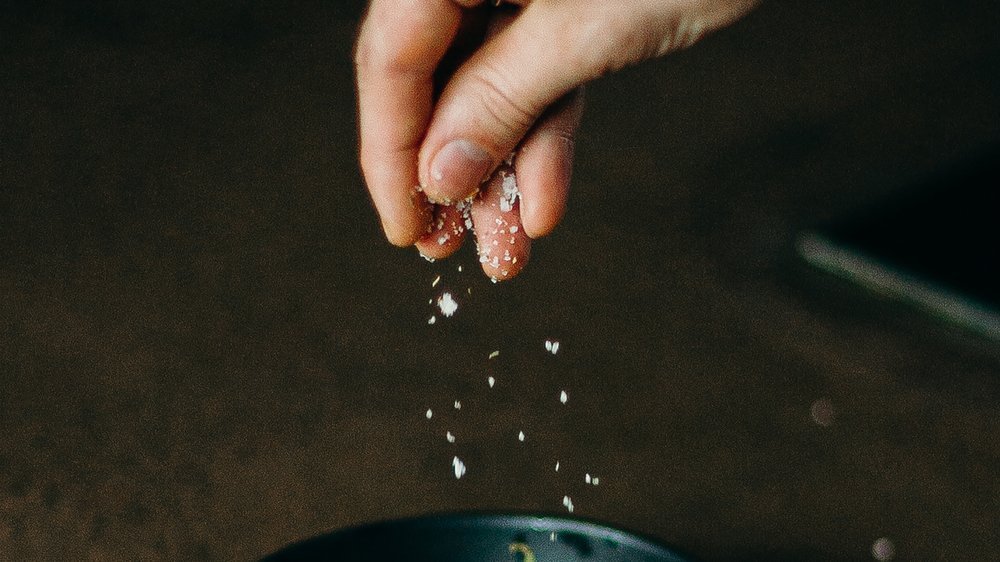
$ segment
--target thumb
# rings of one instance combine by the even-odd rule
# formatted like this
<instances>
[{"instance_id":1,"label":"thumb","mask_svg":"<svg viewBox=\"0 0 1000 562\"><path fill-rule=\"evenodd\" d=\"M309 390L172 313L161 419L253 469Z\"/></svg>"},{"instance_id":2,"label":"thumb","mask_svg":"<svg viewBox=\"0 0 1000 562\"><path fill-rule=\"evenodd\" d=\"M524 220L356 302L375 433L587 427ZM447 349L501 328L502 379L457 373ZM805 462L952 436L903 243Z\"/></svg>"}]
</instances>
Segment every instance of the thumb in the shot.
<instances>
[{"instance_id":1,"label":"thumb","mask_svg":"<svg viewBox=\"0 0 1000 562\"><path fill-rule=\"evenodd\" d=\"M705 33L733 19L733 5L752 5L752 0L639 0L628 2L608 2L604 0L533 0L506 26L491 36L454 74L440 95L419 155L419 178L429 199L438 202L457 201L471 196L499 163L510 154L548 106L581 84L623 67L691 44Z\"/></svg>"}]
</instances>

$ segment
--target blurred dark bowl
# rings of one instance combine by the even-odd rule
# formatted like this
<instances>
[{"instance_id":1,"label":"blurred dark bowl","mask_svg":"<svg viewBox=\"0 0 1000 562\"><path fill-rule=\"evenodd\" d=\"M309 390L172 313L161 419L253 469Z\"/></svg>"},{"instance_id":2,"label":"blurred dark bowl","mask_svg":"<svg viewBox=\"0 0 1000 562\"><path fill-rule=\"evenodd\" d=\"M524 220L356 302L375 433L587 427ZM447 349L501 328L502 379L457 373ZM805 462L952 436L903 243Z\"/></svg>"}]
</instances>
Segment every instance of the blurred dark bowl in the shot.
<instances>
[{"instance_id":1,"label":"blurred dark bowl","mask_svg":"<svg viewBox=\"0 0 1000 562\"><path fill-rule=\"evenodd\" d=\"M544 562L607 561L692 562L692 558L678 551L632 533L584 520L550 516L514 514L451 514L375 523L338 531L293 544L265 558L264 562L331 560L348 562L361 561L421 561Z\"/></svg>"}]
</instances>

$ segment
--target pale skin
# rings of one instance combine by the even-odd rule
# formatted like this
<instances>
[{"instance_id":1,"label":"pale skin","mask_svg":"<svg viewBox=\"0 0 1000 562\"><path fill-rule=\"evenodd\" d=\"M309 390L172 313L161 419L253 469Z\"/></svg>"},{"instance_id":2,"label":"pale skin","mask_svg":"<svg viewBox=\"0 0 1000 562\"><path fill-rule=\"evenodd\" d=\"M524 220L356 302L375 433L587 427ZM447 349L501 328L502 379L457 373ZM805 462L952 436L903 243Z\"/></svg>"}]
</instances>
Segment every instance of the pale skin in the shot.
<instances>
[{"instance_id":1,"label":"pale skin","mask_svg":"<svg viewBox=\"0 0 1000 562\"><path fill-rule=\"evenodd\" d=\"M424 256L437 259L449 256L460 248L470 222L474 225L484 273L497 280L514 278L527 263L532 240L549 234L563 217L570 184L574 139L583 108L580 89L585 83L621 68L688 47L712 31L732 23L751 10L758 0L517 0L498 10L482 0L372 0L357 39L356 58L361 168L388 241L400 247L415 245ZM505 177L515 175L519 196L502 201ZM464 217L460 209L471 198L471 209Z\"/></svg>"}]
</instances>

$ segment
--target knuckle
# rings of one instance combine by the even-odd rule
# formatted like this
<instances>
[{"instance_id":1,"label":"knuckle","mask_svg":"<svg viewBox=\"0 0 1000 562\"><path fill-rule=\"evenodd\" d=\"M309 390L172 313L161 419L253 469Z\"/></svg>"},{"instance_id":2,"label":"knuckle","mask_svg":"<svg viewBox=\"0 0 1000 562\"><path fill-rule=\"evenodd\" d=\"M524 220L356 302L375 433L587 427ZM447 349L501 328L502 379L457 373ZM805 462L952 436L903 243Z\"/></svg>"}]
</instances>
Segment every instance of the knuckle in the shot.
<instances>
[{"instance_id":1,"label":"knuckle","mask_svg":"<svg viewBox=\"0 0 1000 562\"><path fill-rule=\"evenodd\" d=\"M530 96L518 95L510 80L506 79L507 74L496 68L485 64L483 69L471 76L484 111L488 113L490 119L503 129L502 134L512 142L516 142L535 122L541 110L530 103Z\"/></svg>"}]
</instances>

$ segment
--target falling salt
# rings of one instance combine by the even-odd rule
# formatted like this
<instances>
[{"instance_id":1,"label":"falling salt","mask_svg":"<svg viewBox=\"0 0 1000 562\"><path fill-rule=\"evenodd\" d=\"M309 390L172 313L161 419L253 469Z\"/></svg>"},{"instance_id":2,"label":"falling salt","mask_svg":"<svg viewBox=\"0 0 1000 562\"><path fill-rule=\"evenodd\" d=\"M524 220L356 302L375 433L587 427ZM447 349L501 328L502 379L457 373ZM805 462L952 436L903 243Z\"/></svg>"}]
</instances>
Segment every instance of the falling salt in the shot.
<instances>
[{"instance_id":1,"label":"falling salt","mask_svg":"<svg viewBox=\"0 0 1000 562\"><path fill-rule=\"evenodd\" d=\"M428 320L427 323L430 325L432 325L436 323L436 316L432 315Z\"/></svg>"},{"instance_id":2,"label":"falling salt","mask_svg":"<svg viewBox=\"0 0 1000 562\"><path fill-rule=\"evenodd\" d=\"M544 343L544 344L546 351L551 352L552 350L552 343L550 340L546 340Z\"/></svg>"},{"instance_id":3,"label":"falling salt","mask_svg":"<svg viewBox=\"0 0 1000 562\"><path fill-rule=\"evenodd\" d=\"M437 304L442 314L446 317L450 317L454 314L458 307L458 303L453 298L450 292L445 292L437 299Z\"/></svg>"},{"instance_id":4,"label":"falling salt","mask_svg":"<svg viewBox=\"0 0 1000 562\"><path fill-rule=\"evenodd\" d=\"M454 407L456 410L460 410L461 408L461 402L457 400L454 403Z\"/></svg>"},{"instance_id":5,"label":"falling salt","mask_svg":"<svg viewBox=\"0 0 1000 562\"><path fill-rule=\"evenodd\" d=\"M454 443L455 441L455 437L449 430L446 434L446 440L450 443Z\"/></svg>"},{"instance_id":6,"label":"falling salt","mask_svg":"<svg viewBox=\"0 0 1000 562\"><path fill-rule=\"evenodd\" d=\"M893 543L889 538L881 537L874 542L871 548L872 555L875 559L883 562L892 559L895 555L895 548Z\"/></svg>"},{"instance_id":7,"label":"falling salt","mask_svg":"<svg viewBox=\"0 0 1000 562\"><path fill-rule=\"evenodd\" d=\"M593 477L592 480L592 485L596 486L599 485L599 478L595 477Z\"/></svg>"},{"instance_id":8,"label":"falling salt","mask_svg":"<svg viewBox=\"0 0 1000 562\"><path fill-rule=\"evenodd\" d=\"M525 435L523 431L520 431L518 435L518 437L519 441L523 442L525 439Z\"/></svg>"},{"instance_id":9,"label":"falling salt","mask_svg":"<svg viewBox=\"0 0 1000 562\"><path fill-rule=\"evenodd\" d=\"M558 472L560 468L560 463L558 460L555 465L555 471Z\"/></svg>"},{"instance_id":10,"label":"falling salt","mask_svg":"<svg viewBox=\"0 0 1000 562\"><path fill-rule=\"evenodd\" d=\"M565 390L561 391L559 399L562 404L566 404L568 400L568 396L567 392Z\"/></svg>"},{"instance_id":11,"label":"falling salt","mask_svg":"<svg viewBox=\"0 0 1000 562\"><path fill-rule=\"evenodd\" d=\"M433 280L432 284L432 288L437 286L441 279L441 275L437 275L435 279Z\"/></svg>"},{"instance_id":12,"label":"falling salt","mask_svg":"<svg viewBox=\"0 0 1000 562\"><path fill-rule=\"evenodd\" d=\"M550 542L555 542L556 540L556 533L554 532L550 532Z\"/></svg>"},{"instance_id":13,"label":"falling salt","mask_svg":"<svg viewBox=\"0 0 1000 562\"><path fill-rule=\"evenodd\" d=\"M585 483L587 484L591 484L592 479L590 474L588 473L586 474L585 475Z\"/></svg>"},{"instance_id":14,"label":"falling salt","mask_svg":"<svg viewBox=\"0 0 1000 562\"><path fill-rule=\"evenodd\" d=\"M563 504L570 513L574 512L574 507L572 501L569 497L570 496L564 496L563 500Z\"/></svg>"},{"instance_id":15,"label":"falling salt","mask_svg":"<svg viewBox=\"0 0 1000 562\"><path fill-rule=\"evenodd\" d=\"M495 350L489 354L488 359L493 359L499 355L500 354L499 350Z\"/></svg>"},{"instance_id":16,"label":"falling salt","mask_svg":"<svg viewBox=\"0 0 1000 562\"><path fill-rule=\"evenodd\" d=\"M488 384L490 388L493 388L495 381L494 377L490 376L489 376L487 380L488 380Z\"/></svg>"},{"instance_id":17,"label":"falling salt","mask_svg":"<svg viewBox=\"0 0 1000 562\"><path fill-rule=\"evenodd\" d=\"M433 415L433 413L431 409L428 409L425 415L427 419L431 419Z\"/></svg>"},{"instance_id":18,"label":"falling salt","mask_svg":"<svg viewBox=\"0 0 1000 562\"><path fill-rule=\"evenodd\" d=\"M466 472L466 467L464 463L455 455L452 462L456 479L460 479Z\"/></svg>"},{"instance_id":19,"label":"falling salt","mask_svg":"<svg viewBox=\"0 0 1000 562\"><path fill-rule=\"evenodd\" d=\"M462 265L458 265L457 268L457 270L460 274L463 270Z\"/></svg>"},{"instance_id":20,"label":"falling salt","mask_svg":"<svg viewBox=\"0 0 1000 562\"><path fill-rule=\"evenodd\" d=\"M553 355L554 354L558 353L559 348L560 344L557 340L552 343L552 347L551 351Z\"/></svg>"}]
</instances>

